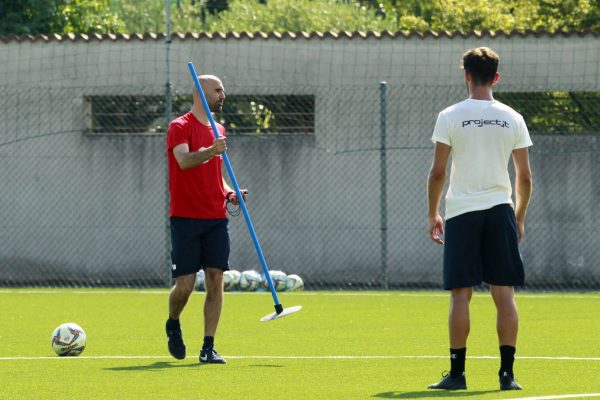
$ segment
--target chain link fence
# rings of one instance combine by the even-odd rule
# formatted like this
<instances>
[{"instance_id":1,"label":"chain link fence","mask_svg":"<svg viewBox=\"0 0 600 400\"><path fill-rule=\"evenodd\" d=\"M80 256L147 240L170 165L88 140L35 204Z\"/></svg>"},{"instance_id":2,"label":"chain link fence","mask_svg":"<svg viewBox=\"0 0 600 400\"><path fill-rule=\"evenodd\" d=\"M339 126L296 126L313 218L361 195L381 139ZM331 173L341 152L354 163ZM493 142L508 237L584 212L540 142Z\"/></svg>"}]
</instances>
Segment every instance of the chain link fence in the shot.
<instances>
[{"instance_id":1,"label":"chain link fence","mask_svg":"<svg viewBox=\"0 0 600 400\"><path fill-rule=\"evenodd\" d=\"M251 86L227 87L228 95L223 113L216 118L228 128L228 152L240 186L249 189L248 208L270 269L301 275L307 289L362 289L441 288L442 248L429 240L426 231L426 182L434 151L430 138L438 111L465 97L464 87L454 86L380 84L369 86L299 87L295 89ZM164 87L60 87L0 86L0 179L1 185L0 286L106 286L165 287L171 283L166 158ZM535 88L522 87L497 92L497 98L515 107L527 120L534 144L530 151L534 182L534 191L521 250L525 262L527 289L600 290L600 230L600 149L599 144L600 94L573 87L563 92L540 92ZM242 215L230 219L232 269L262 271ZM188 111L191 104L189 86L172 90L173 117Z\"/></svg>"}]
</instances>

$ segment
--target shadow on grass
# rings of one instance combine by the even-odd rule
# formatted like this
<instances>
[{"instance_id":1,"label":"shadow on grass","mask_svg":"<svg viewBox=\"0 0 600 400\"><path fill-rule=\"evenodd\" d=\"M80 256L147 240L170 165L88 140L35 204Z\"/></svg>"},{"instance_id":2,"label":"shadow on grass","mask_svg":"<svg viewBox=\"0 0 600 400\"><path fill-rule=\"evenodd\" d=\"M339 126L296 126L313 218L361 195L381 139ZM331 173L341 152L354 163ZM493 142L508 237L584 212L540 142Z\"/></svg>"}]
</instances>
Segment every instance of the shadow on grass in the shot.
<instances>
[{"instance_id":1,"label":"shadow on grass","mask_svg":"<svg viewBox=\"0 0 600 400\"><path fill-rule=\"evenodd\" d=\"M164 361L159 361L148 365L141 365L131 366L117 367L105 368L105 370L118 371L143 371L160 370L172 368L180 368L201 367L200 363L188 364L183 364L178 362Z\"/></svg>"},{"instance_id":2,"label":"shadow on grass","mask_svg":"<svg viewBox=\"0 0 600 400\"><path fill-rule=\"evenodd\" d=\"M157 371L165 369L176 368L202 368L208 364L192 363L183 363L175 361L158 361L148 365L125 366L123 367L115 367L105 368L105 370L116 371ZM265 364L253 364L248 367L273 368L283 368L285 365Z\"/></svg>"},{"instance_id":3,"label":"shadow on grass","mask_svg":"<svg viewBox=\"0 0 600 400\"><path fill-rule=\"evenodd\" d=\"M423 398L432 398L467 397L478 396L490 393L498 392L500 390L476 391L467 391L461 390L457 391L435 390L424 390L422 391L417 391L407 392L395 391L379 393L372 396L372 397L389 399L400 399Z\"/></svg>"}]
</instances>

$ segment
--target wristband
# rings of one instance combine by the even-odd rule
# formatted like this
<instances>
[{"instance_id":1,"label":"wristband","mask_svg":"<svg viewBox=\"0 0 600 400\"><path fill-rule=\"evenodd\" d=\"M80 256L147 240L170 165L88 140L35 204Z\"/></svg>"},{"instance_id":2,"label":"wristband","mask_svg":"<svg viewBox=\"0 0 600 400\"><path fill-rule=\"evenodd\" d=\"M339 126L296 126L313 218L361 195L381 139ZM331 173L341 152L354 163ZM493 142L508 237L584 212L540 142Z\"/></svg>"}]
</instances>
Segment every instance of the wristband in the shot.
<instances>
[{"instance_id":1,"label":"wristband","mask_svg":"<svg viewBox=\"0 0 600 400\"><path fill-rule=\"evenodd\" d=\"M230 201L230 197L236 192L230 191L226 194L226 200L229 201Z\"/></svg>"}]
</instances>

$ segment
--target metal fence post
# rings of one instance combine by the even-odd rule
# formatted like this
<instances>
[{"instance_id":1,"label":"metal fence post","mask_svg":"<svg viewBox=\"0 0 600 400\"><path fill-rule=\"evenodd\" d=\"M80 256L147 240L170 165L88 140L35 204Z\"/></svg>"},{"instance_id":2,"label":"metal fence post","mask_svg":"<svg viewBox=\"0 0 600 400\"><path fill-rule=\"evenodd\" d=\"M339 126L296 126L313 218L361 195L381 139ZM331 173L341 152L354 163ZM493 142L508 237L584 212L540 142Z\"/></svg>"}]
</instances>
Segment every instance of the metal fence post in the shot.
<instances>
[{"instance_id":1,"label":"metal fence post","mask_svg":"<svg viewBox=\"0 0 600 400\"><path fill-rule=\"evenodd\" d=\"M166 0L165 5L165 28L166 26L165 41L166 77L165 82L165 125L164 148L166 148L166 132L172 116L172 96L170 76L170 58L171 34L171 0ZM169 267L171 263L170 250L169 198L168 175L168 161L165 157L165 188L164 192L165 206L165 244L164 263L167 274L165 280L166 287L170 287L172 280L170 269Z\"/></svg>"},{"instance_id":2,"label":"metal fence post","mask_svg":"<svg viewBox=\"0 0 600 400\"><path fill-rule=\"evenodd\" d=\"M380 212L381 256L381 275L380 279L381 289L388 290L387 259L387 177L386 154L386 89L387 83L383 81L379 84L380 100Z\"/></svg>"}]
</instances>

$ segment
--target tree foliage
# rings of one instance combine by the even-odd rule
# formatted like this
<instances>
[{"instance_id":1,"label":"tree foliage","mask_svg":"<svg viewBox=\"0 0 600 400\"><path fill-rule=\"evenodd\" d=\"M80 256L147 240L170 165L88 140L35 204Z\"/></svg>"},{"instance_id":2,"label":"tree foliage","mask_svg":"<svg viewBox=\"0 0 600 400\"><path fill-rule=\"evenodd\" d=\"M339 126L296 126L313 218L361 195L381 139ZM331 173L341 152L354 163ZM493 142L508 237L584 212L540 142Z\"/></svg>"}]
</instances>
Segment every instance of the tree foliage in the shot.
<instances>
[{"instance_id":1,"label":"tree foliage","mask_svg":"<svg viewBox=\"0 0 600 400\"><path fill-rule=\"evenodd\" d=\"M126 29L126 25L110 8L109 0L0 0L0 35L16 34L17 35L32 34L97 33L118 32Z\"/></svg>"},{"instance_id":2,"label":"tree foliage","mask_svg":"<svg viewBox=\"0 0 600 400\"><path fill-rule=\"evenodd\" d=\"M0 35L5 35L12 34L19 35L45 33L50 33L52 23L57 18L58 10L54 1L40 0L26 0L20 1L0 0Z\"/></svg>"},{"instance_id":3,"label":"tree foliage","mask_svg":"<svg viewBox=\"0 0 600 400\"><path fill-rule=\"evenodd\" d=\"M55 30L65 33L105 33L119 31L125 29L125 23L115 14L111 10L109 4L109 0L65 0L59 2L58 11L59 18L55 22Z\"/></svg>"},{"instance_id":4,"label":"tree foliage","mask_svg":"<svg viewBox=\"0 0 600 400\"><path fill-rule=\"evenodd\" d=\"M463 0L171 0L171 28L172 32L287 31L355 31L412 30L417 31L434 30L438 31L503 30L581 31L588 29L600 29L600 0ZM63 33L126 33L165 32L165 0L141 0L135 1L115 0L0 0L0 35L14 34Z\"/></svg>"},{"instance_id":5,"label":"tree foliage","mask_svg":"<svg viewBox=\"0 0 600 400\"><path fill-rule=\"evenodd\" d=\"M271 0L266 4L258 4L256 0L238 0L231 3L228 10L208 19L206 25L206 31L247 31L254 32L258 31L269 32L276 31L280 32L287 31L297 32L302 31L380 31L394 28L394 22L376 16L373 10L355 3L351 4L344 4L338 3L334 0L310 1Z\"/></svg>"},{"instance_id":6,"label":"tree foliage","mask_svg":"<svg viewBox=\"0 0 600 400\"><path fill-rule=\"evenodd\" d=\"M558 30L575 31L600 28L600 0L471 0L467 2L463 0L283 0L269 0L266 5L261 5L255 0L230 0L227 10L208 20L205 29L209 31L320 31L363 30L383 31L411 30L420 31L430 30L441 31L501 30L508 31L519 30L554 31Z\"/></svg>"},{"instance_id":7,"label":"tree foliage","mask_svg":"<svg viewBox=\"0 0 600 400\"><path fill-rule=\"evenodd\" d=\"M378 14L397 21L408 16L420 18L425 21L431 30L465 31L476 30L534 30L555 31L559 29L570 31L581 31L587 29L600 29L600 0L472 0L468 1L458 0L356 0L362 4L378 10Z\"/></svg>"},{"instance_id":8,"label":"tree foliage","mask_svg":"<svg viewBox=\"0 0 600 400\"><path fill-rule=\"evenodd\" d=\"M494 91L494 98L514 108L522 114L531 133L540 134L549 134L582 133L597 132L600 125L600 115L598 111L600 107L600 92L508 92Z\"/></svg>"}]
</instances>

